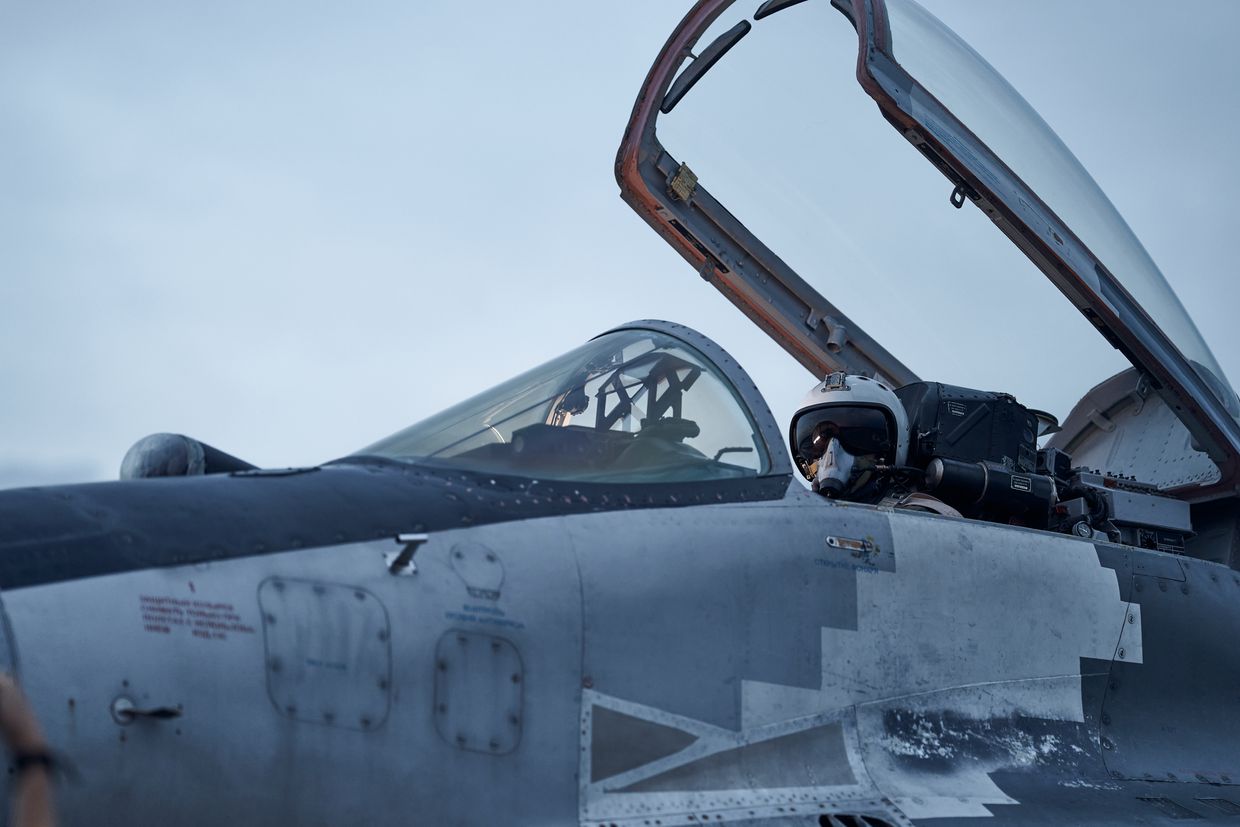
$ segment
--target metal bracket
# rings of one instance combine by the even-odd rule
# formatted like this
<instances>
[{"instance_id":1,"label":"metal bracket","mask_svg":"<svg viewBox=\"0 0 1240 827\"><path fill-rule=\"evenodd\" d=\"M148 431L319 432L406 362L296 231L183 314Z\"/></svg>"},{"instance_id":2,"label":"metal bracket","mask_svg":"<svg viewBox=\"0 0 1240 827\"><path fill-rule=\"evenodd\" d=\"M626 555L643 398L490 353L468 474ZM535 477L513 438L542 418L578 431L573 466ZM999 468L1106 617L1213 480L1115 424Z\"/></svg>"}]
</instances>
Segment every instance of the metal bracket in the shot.
<instances>
[{"instance_id":1,"label":"metal bracket","mask_svg":"<svg viewBox=\"0 0 1240 827\"><path fill-rule=\"evenodd\" d=\"M1133 412L1133 416L1139 415L1143 410L1144 406L1152 388L1148 374L1141 372L1138 376L1136 385L1129 394L1134 404Z\"/></svg>"},{"instance_id":2,"label":"metal bracket","mask_svg":"<svg viewBox=\"0 0 1240 827\"><path fill-rule=\"evenodd\" d=\"M833 319L830 319L826 344L828 351L835 353L841 352L846 341L847 331L846 327Z\"/></svg>"},{"instance_id":3,"label":"metal bracket","mask_svg":"<svg viewBox=\"0 0 1240 827\"><path fill-rule=\"evenodd\" d=\"M699 270L699 276L705 281L710 282L716 273L716 262L712 256L706 255L703 260L702 265Z\"/></svg>"},{"instance_id":4,"label":"metal bracket","mask_svg":"<svg viewBox=\"0 0 1240 827\"><path fill-rule=\"evenodd\" d=\"M1095 407L1088 415L1089 421L1102 431L1110 433L1116 430L1116 424Z\"/></svg>"},{"instance_id":5,"label":"metal bracket","mask_svg":"<svg viewBox=\"0 0 1240 827\"><path fill-rule=\"evenodd\" d=\"M698 178L685 163L682 163L674 174L668 181L668 192L677 199L686 202L690 200L696 189Z\"/></svg>"},{"instance_id":6,"label":"metal bracket","mask_svg":"<svg viewBox=\"0 0 1240 827\"><path fill-rule=\"evenodd\" d=\"M957 209L961 209L966 201L967 191L964 184L960 184L955 187L952 192L949 199L952 206Z\"/></svg>"},{"instance_id":7,"label":"metal bracket","mask_svg":"<svg viewBox=\"0 0 1240 827\"><path fill-rule=\"evenodd\" d=\"M823 382L824 390L848 390L850 387L847 382L847 374L842 371L836 371L826 375Z\"/></svg>"}]
</instances>

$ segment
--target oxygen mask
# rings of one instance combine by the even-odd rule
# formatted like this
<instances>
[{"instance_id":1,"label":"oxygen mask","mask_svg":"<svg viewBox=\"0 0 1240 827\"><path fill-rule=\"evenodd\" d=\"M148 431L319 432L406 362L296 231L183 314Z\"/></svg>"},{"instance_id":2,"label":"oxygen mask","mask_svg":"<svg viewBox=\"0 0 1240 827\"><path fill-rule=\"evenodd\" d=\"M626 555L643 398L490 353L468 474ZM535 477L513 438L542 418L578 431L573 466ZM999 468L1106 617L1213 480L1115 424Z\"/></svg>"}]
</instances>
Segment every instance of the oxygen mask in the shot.
<instances>
[{"instance_id":1,"label":"oxygen mask","mask_svg":"<svg viewBox=\"0 0 1240 827\"><path fill-rule=\"evenodd\" d=\"M814 491L830 498L846 497L865 485L870 481L877 466L877 458L871 454L855 456L846 449L838 438L831 438L823 455L809 467L812 485Z\"/></svg>"}]
</instances>

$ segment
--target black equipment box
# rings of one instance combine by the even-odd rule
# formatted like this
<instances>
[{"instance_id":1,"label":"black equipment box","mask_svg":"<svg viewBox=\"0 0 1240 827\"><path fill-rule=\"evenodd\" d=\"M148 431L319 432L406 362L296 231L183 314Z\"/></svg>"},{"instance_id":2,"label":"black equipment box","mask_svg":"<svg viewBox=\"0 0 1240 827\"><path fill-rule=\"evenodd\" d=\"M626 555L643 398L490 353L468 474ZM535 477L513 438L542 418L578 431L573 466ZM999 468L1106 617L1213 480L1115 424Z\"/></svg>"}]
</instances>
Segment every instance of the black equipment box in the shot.
<instances>
[{"instance_id":1,"label":"black equipment box","mask_svg":"<svg viewBox=\"0 0 1240 827\"><path fill-rule=\"evenodd\" d=\"M910 442L908 464L924 469L936 457L974 463L985 461L994 462L1013 472L1035 473L1037 460L1036 436L1038 425L1036 417L1009 394L988 392L928 382L918 382L900 388L895 392L903 404L910 421Z\"/></svg>"}]
</instances>

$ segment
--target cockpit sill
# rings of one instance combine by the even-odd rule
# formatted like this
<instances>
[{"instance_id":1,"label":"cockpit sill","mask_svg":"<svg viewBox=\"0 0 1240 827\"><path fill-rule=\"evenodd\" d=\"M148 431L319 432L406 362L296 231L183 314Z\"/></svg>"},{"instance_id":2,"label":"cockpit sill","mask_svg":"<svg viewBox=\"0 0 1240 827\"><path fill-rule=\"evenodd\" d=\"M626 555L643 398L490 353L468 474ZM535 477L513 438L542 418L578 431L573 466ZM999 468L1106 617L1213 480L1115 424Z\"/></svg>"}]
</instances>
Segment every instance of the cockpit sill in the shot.
<instances>
[{"instance_id":1,"label":"cockpit sill","mask_svg":"<svg viewBox=\"0 0 1240 827\"><path fill-rule=\"evenodd\" d=\"M604 510L785 498L832 502L793 484L779 429L754 383L720 346L689 328L665 322L643 321L613 329L582 347L389 438L345 461L427 473L450 480L459 477L458 497L507 491L504 503ZM907 415L905 430L917 436L907 458L880 472L893 483L937 496L968 519L1163 552L1221 557L1216 535L1231 534L1227 516L1198 510L1210 530L1206 541L1195 543L1189 503L1167 496L1151 481L1095 469L1111 451L1086 428L1074 427L1072 444L1087 462L1077 462L1060 447L1036 448L1038 412L1025 408L1009 395L922 382L905 385L892 397ZM1119 400L1092 399L1118 417L1163 416L1148 421L1165 428L1167 410L1152 402L1127 410L1132 371L1113 384ZM721 453L748 448L714 448L750 440L756 457L749 470L721 459ZM709 442L718 418L748 425L722 442ZM881 508L876 498L845 504ZM1180 474L1203 473L1172 462ZM713 383L716 393L701 392Z\"/></svg>"},{"instance_id":2,"label":"cockpit sill","mask_svg":"<svg viewBox=\"0 0 1240 827\"><path fill-rule=\"evenodd\" d=\"M1195 503L1236 496L1240 473L1240 407L1227 383L1187 357L1079 238L1015 173L893 58L886 0L831 0L854 24L858 37L857 79L893 126L951 180L961 198L983 210L1117 350L1133 364L1193 436L1194 448L1206 452L1219 471L1211 482L1180 487L1169 493ZM713 197L684 164L671 157L658 140L655 129L659 107L700 38L734 0L699 0L672 34L650 70L636 102L616 159L616 177L626 202L714 286L817 377L836 370L869 375L901 386L917 377L808 284ZM755 15L755 19L795 3L767 4Z\"/></svg>"}]
</instances>

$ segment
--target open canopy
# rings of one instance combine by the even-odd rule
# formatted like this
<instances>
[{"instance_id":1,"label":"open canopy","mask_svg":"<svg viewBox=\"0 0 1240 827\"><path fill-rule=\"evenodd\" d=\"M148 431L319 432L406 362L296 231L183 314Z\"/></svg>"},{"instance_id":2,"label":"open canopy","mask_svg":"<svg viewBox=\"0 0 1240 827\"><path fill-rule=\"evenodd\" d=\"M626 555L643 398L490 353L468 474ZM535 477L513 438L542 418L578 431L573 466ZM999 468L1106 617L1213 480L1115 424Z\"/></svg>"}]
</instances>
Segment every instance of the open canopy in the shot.
<instances>
[{"instance_id":1,"label":"open canopy","mask_svg":"<svg viewBox=\"0 0 1240 827\"><path fill-rule=\"evenodd\" d=\"M1240 447L1240 404L1196 327L1134 234L1086 171L1032 107L974 50L913 0L831 0L856 31L856 77L886 120L951 182L953 205L975 204L1035 264L1104 338L1144 376L1220 470L1210 481L1179 493L1196 499L1234 493ZM741 220L746 204L725 204L705 172L699 180L691 146L662 145L656 126L694 97L697 83L743 53L757 29L825 5L826 0L770 0L753 11L751 19L738 18L732 0L699 0L673 33L645 79L616 162L623 197L708 280L792 355L817 375L836 370L867 374L901 385L916 380L914 372L858 325L791 262L775 242L787 222L768 222L760 228ZM778 127L791 145L798 137L795 118L824 119L808 95L781 94L783 84L767 84L760 99L737 94L737 113L767 124L767 114L758 108L783 103L793 114ZM798 27L783 25L788 49L814 50L817 41ZM848 163L849 146L823 146L814 153L836 167ZM761 168L769 155L738 156L736 164ZM814 77L812 83L840 83L841 77ZM794 167L791 176L810 179L809 172ZM685 134L684 126L665 130L672 137ZM728 192L745 194L746 186L733 186Z\"/></svg>"}]
</instances>

